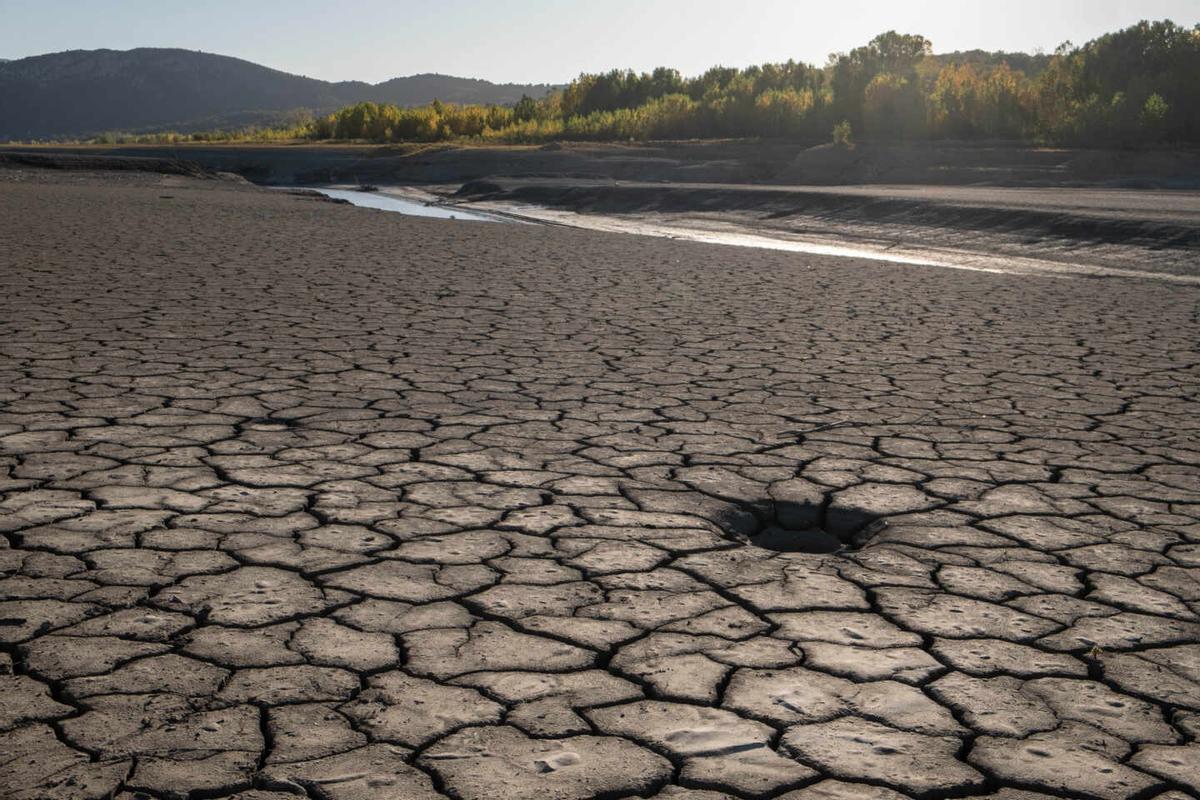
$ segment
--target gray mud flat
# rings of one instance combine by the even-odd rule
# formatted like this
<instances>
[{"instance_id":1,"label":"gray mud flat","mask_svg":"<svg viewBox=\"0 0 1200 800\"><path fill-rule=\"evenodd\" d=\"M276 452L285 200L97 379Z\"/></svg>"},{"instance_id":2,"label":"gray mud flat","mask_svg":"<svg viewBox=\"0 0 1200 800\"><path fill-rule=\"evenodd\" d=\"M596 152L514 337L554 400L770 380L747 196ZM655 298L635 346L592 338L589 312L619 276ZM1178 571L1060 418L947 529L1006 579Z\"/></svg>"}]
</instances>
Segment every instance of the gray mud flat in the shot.
<instances>
[{"instance_id":1,"label":"gray mud flat","mask_svg":"<svg viewBox=\"0 0 1200 800\"><path fill-rule=\"evenodd\" d=\"M1197 287L1156 281L970 272L544 226L486 225L394 215L233 183L176 176L0 170L0 797L25 800L110 797L371 800L834 798L1185 798L1200 792L1200 322Z\"/></svg>"}]
</instances>

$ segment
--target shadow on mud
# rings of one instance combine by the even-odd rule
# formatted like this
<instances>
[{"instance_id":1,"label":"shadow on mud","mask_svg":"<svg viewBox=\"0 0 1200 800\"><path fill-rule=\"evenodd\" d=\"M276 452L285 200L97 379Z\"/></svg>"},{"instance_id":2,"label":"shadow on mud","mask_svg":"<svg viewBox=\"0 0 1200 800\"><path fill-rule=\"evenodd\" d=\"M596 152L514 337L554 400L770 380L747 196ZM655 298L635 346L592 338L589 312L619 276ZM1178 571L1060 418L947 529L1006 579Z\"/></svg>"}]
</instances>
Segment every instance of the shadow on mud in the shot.
<instances>
[{"instance_id":1,"label":"shadow on mud","mask_svg":"<svg viewBox=\"0 0 1200 800\"><path fill-rule=\"evenodd\" d=\"M793 552L826 554L855 550L867 544L872 537L887 525L877 516L861 510L836 508L808 503L780 502L767 500L750 504L748 508L753 517L745 513L730 514L715 521L727 532L752 546L778 552Z\"/></svg>"}]
</instances>

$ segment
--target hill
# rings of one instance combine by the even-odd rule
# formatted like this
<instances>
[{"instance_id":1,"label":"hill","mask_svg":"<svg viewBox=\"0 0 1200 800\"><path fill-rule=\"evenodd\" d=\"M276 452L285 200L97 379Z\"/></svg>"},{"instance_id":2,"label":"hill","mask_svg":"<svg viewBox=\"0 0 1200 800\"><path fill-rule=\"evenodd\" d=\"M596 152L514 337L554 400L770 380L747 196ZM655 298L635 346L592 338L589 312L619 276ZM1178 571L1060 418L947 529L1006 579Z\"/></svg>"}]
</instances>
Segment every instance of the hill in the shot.
<instances>
[{"instance_id":1,"label":"hill","mask_svg":"<svg viewBox=\"0 0 1200 800\"><path fill-rule=\"evenodd\" d=\"M140 48L131 50L76 50L0 62L0 140L76 136L112 130L139 131L162 129L194 130L222 125L264 123L300 109L324 112L365 100L406 105L427 103L436 98L447 102L512 104L524 94L541 98L551 87L547 85L494 84L487 81L432 74L396 78L377 84L353 81L329 82L287 73L233 57L179 49Z\"/></svg>"}]
</instances>

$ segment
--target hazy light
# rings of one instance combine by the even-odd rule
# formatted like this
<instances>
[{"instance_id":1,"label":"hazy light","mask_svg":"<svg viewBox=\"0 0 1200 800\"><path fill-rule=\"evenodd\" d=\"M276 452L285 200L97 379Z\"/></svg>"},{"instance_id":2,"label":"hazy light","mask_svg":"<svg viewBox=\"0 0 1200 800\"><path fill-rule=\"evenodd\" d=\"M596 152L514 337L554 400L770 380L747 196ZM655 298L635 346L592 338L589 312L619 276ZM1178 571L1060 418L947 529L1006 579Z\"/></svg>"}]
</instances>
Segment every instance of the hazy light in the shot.
<instances>
[{"instance_id":1,"label":"hazy light","mask_svg":"<svg viewBox=\"0 0 1200 800\"><path fill-rule=\"evenodd\" d=\"M544 0L440 0L436 2L293 0L210 0L204 3L128 0L118 3L0 0L0 59L79 48L181 47L236 56L283 70L331 80L379 81L423 71L516 82L565 82L582 71L672 66L693 75L716 63L733 66L790 59L822 63L830 52L847 50L888 29L920 33L931 39L938 52L966 49L1051 51L1065 39L1079 42L1143 19L1169 18L1188 26L1200 20L1197 0L946 0L803 2L799 0L760 0L742 5L721 0L622 0L571 2Z\"/></svg>"}]
</instances>

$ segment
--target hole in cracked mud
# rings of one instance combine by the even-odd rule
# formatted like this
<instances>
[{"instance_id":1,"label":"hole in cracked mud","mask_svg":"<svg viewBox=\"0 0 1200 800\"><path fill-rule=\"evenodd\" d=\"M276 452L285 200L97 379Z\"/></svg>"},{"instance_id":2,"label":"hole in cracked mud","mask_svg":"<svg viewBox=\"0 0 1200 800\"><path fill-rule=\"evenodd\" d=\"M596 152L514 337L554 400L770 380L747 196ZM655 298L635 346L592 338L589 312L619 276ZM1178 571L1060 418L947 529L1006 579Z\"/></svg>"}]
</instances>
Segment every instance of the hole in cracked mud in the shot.
<instances>
[{"instance_id":1,"label":"hole in cracked mud","mask_svg":"<svg viewBox=\"0 0 1200 800\"><path fill-rule=\"evenodd\" d=\"M244 430L271 432L276 432L289 430L298 426L298 421L291 419L282 419L270 417L261 417L259 418L253 418L240 423L239 427Z\"/></svg>"},{"instance_id":2,"label":"hole in cracked mud","mask_svg":"<svg viewBox=\"0 0 1200 800\"><path fill-rule=\"evenodd\" d=\"M859 549L887 525L875 515L856 509L842 509L808 503L775 502L767 500L752 504L747 509L726 515L719 523L727 531L751 546L778 552L833 553Z\"/></svg>"}]
</instances>

